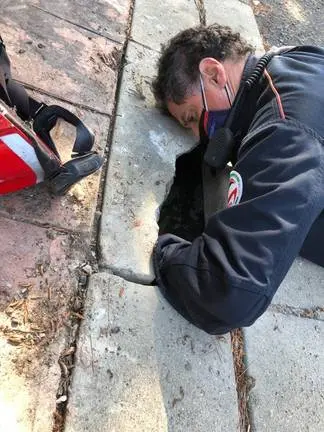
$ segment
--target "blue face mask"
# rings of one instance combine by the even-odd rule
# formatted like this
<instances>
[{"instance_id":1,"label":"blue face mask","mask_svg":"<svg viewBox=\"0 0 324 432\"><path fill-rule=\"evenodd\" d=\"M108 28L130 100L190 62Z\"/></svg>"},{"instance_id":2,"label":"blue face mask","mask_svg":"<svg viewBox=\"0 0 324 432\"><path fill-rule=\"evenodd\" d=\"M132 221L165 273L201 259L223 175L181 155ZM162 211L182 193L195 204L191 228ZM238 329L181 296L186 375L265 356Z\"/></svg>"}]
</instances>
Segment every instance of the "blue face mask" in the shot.
<instances>
[{"instance_id":1,"label":"blue face mask","mask_svg":"<svg viewBox=\"0 0 324 432\"><path fill-rule=\"evenodd\" d=\"M200 75L201 95L202 93L203 104L204 108L202 112L199 125L200 137L201 142L208 140L213 137L218 129L224 126L227 118L231 108L225 110L211 111L208 110L207 102L204 87L202 78ZM229 96L227 87L225 87L226 93L231 106L231 101Z\"/></svg>"},{"instance_id":2,"label":"blue face mask","mask_svg":"<svg viewBox=\"0 0 324 432\"><path fill-rule=\"evenodd\" d=\"M207 111L203 110L203 128L205 133L208 137L209 139L213 137L218 129L224 126L226 120L228 116L230 109L225 109L227 110L211 111Z\"/></svg>"}]
</instances>

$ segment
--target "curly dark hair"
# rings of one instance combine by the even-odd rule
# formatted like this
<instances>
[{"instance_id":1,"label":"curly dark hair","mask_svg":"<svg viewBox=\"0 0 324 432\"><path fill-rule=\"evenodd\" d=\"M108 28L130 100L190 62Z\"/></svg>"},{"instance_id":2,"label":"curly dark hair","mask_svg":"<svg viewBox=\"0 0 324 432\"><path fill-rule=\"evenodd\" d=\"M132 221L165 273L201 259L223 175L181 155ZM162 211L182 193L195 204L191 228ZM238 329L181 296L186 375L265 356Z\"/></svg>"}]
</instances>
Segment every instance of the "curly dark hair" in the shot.
<instances>
[{"instance_id":1,"label":"curly dark hair","mask_svg":"<svg viewBox=\"0 0 324 432\"><path fill-rule=\"evenodd\" d=\"M152 88L157 104L162 110L167 111L167 101L170 100L178 104L182 103L187 95L191 93L197 84L199 76L199 64L202 59L206 57L212 57L220 61L227 59L233 59L234 61L254 51L253 47L244 40L239 34L232 31L229 27L213 24L206 27L201 25L182 31L170 40L167 44L162 46L162 53L158 63L158 74L152 84Z\"/></svg>"}]
</instances>

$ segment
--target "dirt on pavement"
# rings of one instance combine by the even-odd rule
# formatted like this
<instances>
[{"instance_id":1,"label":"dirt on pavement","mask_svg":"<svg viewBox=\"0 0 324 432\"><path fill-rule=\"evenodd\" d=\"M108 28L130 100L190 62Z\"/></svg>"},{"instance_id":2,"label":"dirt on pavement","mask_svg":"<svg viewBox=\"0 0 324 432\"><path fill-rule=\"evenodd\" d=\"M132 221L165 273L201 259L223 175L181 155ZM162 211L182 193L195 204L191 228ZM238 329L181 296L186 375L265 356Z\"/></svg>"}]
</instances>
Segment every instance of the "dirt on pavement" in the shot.
<instances>
[{"instance_id":1,"label":"dirt on pavement","mask_svg":"<svg viewBox=\"0 0 324 432\"><path fill-rule=\"evenodd\" d=\"M264 1L254 0L244 1L252 6L266 49L272 46L289 45L317 45L324 46L324 29L323 25L324 7L324 2L316 0L268 0Z\"/></svg>"}]
</instances>

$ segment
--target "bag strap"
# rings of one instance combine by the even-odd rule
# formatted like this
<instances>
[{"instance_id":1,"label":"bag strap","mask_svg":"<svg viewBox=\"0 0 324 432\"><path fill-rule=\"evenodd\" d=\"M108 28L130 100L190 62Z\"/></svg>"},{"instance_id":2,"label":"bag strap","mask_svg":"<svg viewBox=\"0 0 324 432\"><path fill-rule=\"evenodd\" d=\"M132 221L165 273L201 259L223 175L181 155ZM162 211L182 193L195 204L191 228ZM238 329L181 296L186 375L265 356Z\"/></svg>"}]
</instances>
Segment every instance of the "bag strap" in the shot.
<instances>
[{"instance_id":1,"label":"bag strap","mask_svg":"<svg viewBox=\"0 0 324 432\"><path fill-rule=\"evenodd\" d=\"M8 106L16 109L17 115L24 121L33 121L33 128L35 132L45 143L56 156L60 158L58 151L55 144L50 135L50 132L56 124L57 120L61 118L75 127L77 132L75 141L73 145L72 152L78 155L82 155L91 151L94 143L94 135L84 124L78 117L66 109L56 105L49 106L40 102L28 95L24 87L12 79L9 56L8 58L3 40L0 35L0 97L5 103Z\"/></svg>"},{"instance_id":2,"label":"bag strap","mask_svg":"<svg viewBox=\"0 0 324 432\"><path fill-rule=\"evenodd\" d=\"M22 120L27 121L35 118L40 108L44 105L28 95L24 87L12 79L10 61L5 48L3 40L0 35L0 97L8 106L12 108L16 107L17 113Z\"/></svg>"},{"instance_id":3,"label":"bag strap","mask_svg":"<svg viewBox=\"0 0 324 432\"><path fill-rule=\"evenodd\" d=\"M76 138L71 152L81 155L90 152L94 143L94 136L91 132L78 117L66 109L56 105L52 105L50 106L46 106L35 116L33 124L33 128L36 134L46 143L50 146L55 153L57 153L56 147L50 135L50 131L55 125L58 119L61 118L76 128Z\"/></svg>"}]
</instances>

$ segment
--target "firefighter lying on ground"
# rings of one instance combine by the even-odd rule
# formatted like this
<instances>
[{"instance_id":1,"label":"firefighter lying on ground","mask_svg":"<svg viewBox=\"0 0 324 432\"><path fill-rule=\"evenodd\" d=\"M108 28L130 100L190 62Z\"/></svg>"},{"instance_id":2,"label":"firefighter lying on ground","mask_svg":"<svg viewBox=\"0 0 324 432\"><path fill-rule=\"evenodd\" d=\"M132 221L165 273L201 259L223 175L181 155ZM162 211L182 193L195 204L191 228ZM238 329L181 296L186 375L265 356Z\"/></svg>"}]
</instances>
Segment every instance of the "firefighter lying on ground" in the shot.
<instances>
[{"instance_id":1,"label":"firefighter lying on ground","mask_svg":"<svg viewBox=\"0 0 324 432\"><path fill-rule=\"evenodd\" d=\"M257 58L252 49L242 38L227 27L213 25L189 29L178 34L165 46L158 64L158 74L153 84L153 90L159 105L195 134L206 148L205 163L212 170L222 170L229 161L232 165L229 181L227 207L209 215L203 234L190 243L171 234L160 235L154 249L153 260L157 283L167 300L190 322L212 334L222 334L239 327L251 325L267 308L280 284L298 254L324 267L324 83L324 49L308 46L288 47Z\"/></svg>"}]
</instances>

